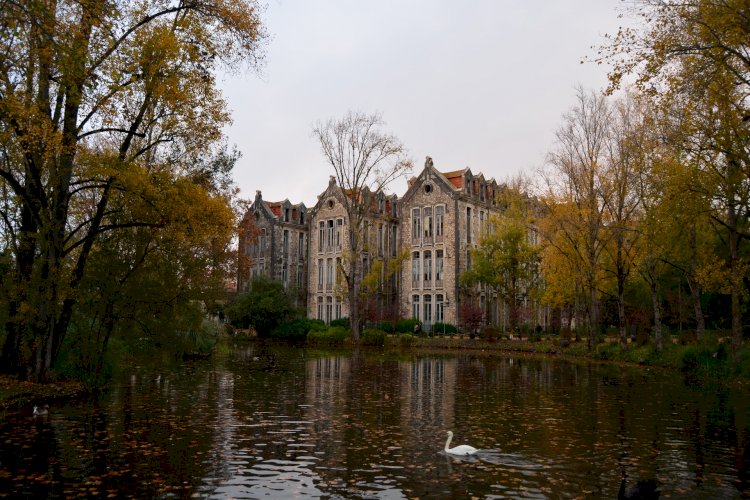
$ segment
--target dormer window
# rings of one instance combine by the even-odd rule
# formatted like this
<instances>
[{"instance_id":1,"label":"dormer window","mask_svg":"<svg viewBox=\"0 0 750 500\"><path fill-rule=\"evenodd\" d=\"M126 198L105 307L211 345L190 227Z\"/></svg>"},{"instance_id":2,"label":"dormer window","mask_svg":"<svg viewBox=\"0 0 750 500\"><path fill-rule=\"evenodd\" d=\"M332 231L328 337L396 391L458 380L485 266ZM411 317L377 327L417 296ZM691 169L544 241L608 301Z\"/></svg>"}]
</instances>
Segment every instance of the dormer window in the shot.
<instances>
[{"instance_id":1,"label":"dormer window","mask_svg":"<svg viewBox=\"0 0 750 500\"><path fill-rule=\"evenodd\" d=\"M287 207L285 207L284 210L284 222L289 222L290 220L290 209Z\"/></svg>"}]
</instances>

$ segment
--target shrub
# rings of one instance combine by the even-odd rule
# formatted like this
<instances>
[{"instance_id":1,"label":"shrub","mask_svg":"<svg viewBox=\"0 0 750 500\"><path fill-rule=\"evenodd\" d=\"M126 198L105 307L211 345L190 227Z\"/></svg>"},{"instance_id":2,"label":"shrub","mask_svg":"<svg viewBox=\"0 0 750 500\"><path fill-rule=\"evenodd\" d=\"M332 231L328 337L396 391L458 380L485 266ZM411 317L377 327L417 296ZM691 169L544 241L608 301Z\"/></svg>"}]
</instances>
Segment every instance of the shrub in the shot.
<instances>
[{"instance_id":1,"label":"shrub","mask_svg":"<svg viewBox=\"0 0 750 500\"><path fill-rule=\"evenodd\" d=\"M263 278L258 278L252 282L250 292L239 296L225 308L225 312L232 325L238 328L247 328L251 326L255 329L259 337L266 337L273 331L294 312L287 294L281 282Z\"/></svg>"},{"instance_id":2,"label":"shrub","mask_svg":"<svg viewBox=\"0 0 750 500\"><path fill-rule=\"evenodd\" d=\"M308 331L323 331L327 330L328 326L326 325L324 321L317 319L311 319L310 322L310 326Z\"/></svg>"},{"instance_id":3,"label":"shrub","mask_svg":"<svg viewBox=\"0 0 750 500\"><path fill-rule=\"evenodd\" d=\"M308 343L317 344L339 345L344 343L350 336L350 332L346 329L340 326L334 326L322 331L313 330L308 333L307 338Z\"/></svg>"},{"instance_id":4,"label":"shrub","mask_svg":"<svg viewBox=\"0 0 750 500\"><path fill-rule=\"evenodd\" d=\"M305 318L299 318L283 322L271 332L268 337L269 339L290 342L301 342L305 340L312 327L312 320Z\"/></svg>"},{"instance_id":5,"label":"shrub","mask_svg":"<svg viewBox=\"0 0 750 500\"><path fill-rule=\"evenodd\" d=\"M493 327L486 327L482 332L482 339L490 342L494 342L499 338L500 334L497 328Z\"/></svg>"},{"instance_id":6,"label":"shrub","mask_svg":"<svg viewBox=\"0 0 750 500\"><path fill-rule=\"evenodd\" d=\"M455 325L448 323L438 322L433 325L433 335L440 334L453 334L457 333L457 329Z\"/></svg>"},{"instance_id":7,"label":"shrub","mask_svg":"<svg viewBox=\"0 0 750 500\"><path fill-rule=\"evenodd\" d=\"M376 346L382 346L385 344L386 334L384 331L376 329L368 328L363 331L361 337L361 342L363 345Z\"/></svg>"},{"instance_id":8,"label":"shrub","mask_svg":"<svg viewBox=\"0 0 750 500\"><path fill-rule=\"evenodd\" d=\"M401 319L396 324L395 329L397 333L405 333L412 334L414 331L414 327L419 321L415 319Z\"/></svg>"},{"instance_id":9,"label":"shrub","mask_svg":"<svg viewBox=\"0 0 750 500\"><path fill-rule=\"evenodd\" d=\"M349 318L341 318L330 321L330 325L332 327L342 327L348 330L350 329L350 323Z\"/></svg>"},{"instance_id":10,"label":"shrub","mask_svg":"<svg viewBox=\"0 0 750 500\"><path fill-rule=\"evenodd\" d=\"M398 340L399 340L399 344L403 347L410 347L414 345L416 341L416 337L410 334L406 333L405 334L399 335Z\"/></svg>"}]
</instances>

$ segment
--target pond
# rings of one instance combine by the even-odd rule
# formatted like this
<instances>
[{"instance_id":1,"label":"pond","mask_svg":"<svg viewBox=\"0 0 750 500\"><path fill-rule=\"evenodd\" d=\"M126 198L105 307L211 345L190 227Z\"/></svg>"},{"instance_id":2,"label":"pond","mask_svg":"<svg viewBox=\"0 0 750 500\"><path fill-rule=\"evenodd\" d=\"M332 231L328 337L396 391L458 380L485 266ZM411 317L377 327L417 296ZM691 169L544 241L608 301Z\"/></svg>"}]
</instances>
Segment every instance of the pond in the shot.
<instances>
[{"instance_id":1,"label":"pond","mask_svg":"<svg viewBox=\"0 0 750 500\"><path fill-rule=\"evenodd\" d=\"M85 496L151 498L278 498L301 497L340 498L569 498L585 496L615 498L621 488L656 486L663 497L739 498L750 496L750 399L745 391L690 386L678 374L653 370L519 357L461 353L433 354L368 350L330 352L281 346L239 345L229 355L164 368L136 367L120 375L109 392L100 401L53 405L48 416L32 416L29 408L0 416L0 496L39 498ZM455 432L454 444L469 444L480 449L475 456L456 458L443 452L447 429Z\"/></svg>"}]
</instances>

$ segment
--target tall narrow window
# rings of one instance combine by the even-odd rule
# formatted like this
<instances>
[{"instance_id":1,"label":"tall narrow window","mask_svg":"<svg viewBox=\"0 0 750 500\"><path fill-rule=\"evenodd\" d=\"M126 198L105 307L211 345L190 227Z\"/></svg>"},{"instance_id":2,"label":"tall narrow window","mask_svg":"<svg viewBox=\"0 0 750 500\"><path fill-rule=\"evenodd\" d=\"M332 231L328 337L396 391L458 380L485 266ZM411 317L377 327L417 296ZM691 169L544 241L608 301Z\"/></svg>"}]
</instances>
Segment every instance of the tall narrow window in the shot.
<instances>
[{"instance_id":1,"label":"tall narrow window","mask_svg":"<svg viewBox=\"0 0 750 500\"><path fill-rule=\"evenodd\" d=\"M298 235L298 247L297 251L299 259L300 261L304 256L304 234L305 233L301 232Z\"/></svg>"},{"instance_id":2,"label":"tall narrow window","mask_svg":"<svg viewBox=\"0 0 750 500\"><path fill-rule=\"evenodd\" d=\"M282 284L284 288L288 288L288 264L283 262L282 267L282 274L281 278Z\"/></svg>"},{"instance_id":3,"label":"tall narrow window","mask_svg":"<svg viewBox=\"0 0 750 500\"><path fill-rule=\"evenodd\" d=\"M282 247L283 251L283 256L285 259L288 258L289 254L289 231L284 229L283 234L283 243Z\"/></svg>"},{"instance_id":4,"label":"tall narrow window","mask_svg":"<svg viewBox=\"0 0 750 500\"><path fill-rule=\"evenodd\" d=\"M336 297L335 304L335 319L340 319L342 316L342 306L341 301L337 298Z\"/></svg>"},{"instance_id":5,"label":"tall narrow window","mask_svg":"<svg viewBox=\"0 0 750 500\"><path fill-rule=\"evenodd\" d=\"M480 210L479 215L479 232L480 236L485 234L486 233L485 229L485 212Z\"/></svg>"},{"instance_id":6,"label":"tall narrow window","mask_svg":"<svg viewBox=\"0 0 750 500\"><path fill-rule=\"evenodd\" d=\"M421 213L420 208L414 208L412 211L412 242L415 244L420 241L421 233Z\"/></svg>"},{"instance_id":7,"label":"tall narrow window","mask_svg":"<svg viewBox=\"0 0 750 500\"><path fill-rule=\"evenodd\" d=\"M322 290L324 281L324 268L323 259L319 259L318 262L318 274L317 278L318 290Z\"/></svg>"},{"instance_id":8,"label":"tall narrow window","mask_svg":"<svg viewBox=\"0 0 750 500\"><path fill-rule=\"evenodd\" d=\"M412 300L412 315L413 319L415 319L419 320L420 318L420 296L418 295L413 295Z\"/></svg>"},{"instance_id":9,"label":"tall narrow window","mask_svg":"<svg viewBox=\"0 0 750 500\"><path fill-rule=\"evenodd\" d=\"M438 249L440 250L436 250L435 263L435 276L436 286L442 286L443 276L444 272L443 253L443 249Z\"/></svg>"},{"instance_id":10,"label":"tall narrow window","mask_svg":"<svg viewBox=\"0 0 750 500\"><path fill-rule=\"evenodd\" d=\"M423 210L423 230L424 242L428 243L432 243L433 230L432 207L425 207Z\"/></svg>"},{"instance_id":11,"label":"tall narrow window","mask_svg":"<svg viewBox=\"0 0 750 500\"><path fill-rule=\"evenodd\" d=\"M332 290L333 284L333 258L328 258L326 262L326 290L328 291Z\"/></svg>"},{"instance_id":12,"label":"tall narrow window","mask_svg":"<svg viewBox=\"0 0 750 500\"><path fill-rule=\"evenodd\" d=\"M412 288L419 288L420 278L420 252L412 252Z\"/></svg>"},{"instance_id":13,"label":"tall narrow window","mask_svg":"<svg viewBox=\"0 0 750 500\"><path fill-rule=\"evenodd\" d=\"M327 296L329 297L326 297L326 309L325 314L326 318L325 320L327 324L331 324L330 323L333 318L332 319L333 311L333 300L331 296Z\"/></svg>"},{"instance_id":14,"label":"tall narrow window","mask_svg":"<svg viewBox=\"0 0 750 500\"><path fill-rule=\"evenodd\" d=\"M304 269L302 265L298 265L297 270L297 276L296 283L297 287L301 289L302 288L304 287L304 274L303 269Z\"/></svg>"},{"instance_id":15,"label":"tall narrow window","mask_svg":"<svg viewBox=\"0 0 750 500\"><path fill-rule=\"evenodd\" d=\"M471 223L471 208L467 206L466 215L466 227L467 243L471 243L472 238Z\"/></svg>"},{"instance_id":16,"label":"tall narrow window","mask_svg":"<svg viewBox=\"0 0 750 500\"><path fill-rule=\"evenodd\" d=\"M318 319L322 321L324 320L323 297L319 296L318 298L317 296L317 319Z\"/></svg>"},{"instance_id":17,"label":"tall narrow window","mask_svg":"<svg viewBox=\"0 0 750 500\"><path fill-rule=\"evenodd\" d=\"M426 325L432 324L432 304L430 295L426 295L423 297L424 301L424 312L422 320Z\"/></svg>"},{"instance_id":18,"label":"tall narrow window","mask_svg":"<svg viewBox=\"0 0 750 500\"><path fill-rule=\"evenodd\" d=\"M435 235L437 241L442 241L443 235L444 206L440 205L435 207Z\"/></svg>"},{"instance_id":19,"label":"tall narrow window","mask_svg":"<svg viewBox=\"0 0 750 500\"><path fill-rule=\"evenodd\" d=\"M341 249L342 247L342 237L343 223L343 219L338 218L336 222L335 245L337 249Z\"/></svg>"},{"instance_id":20,"label":"tall narrow window","mask_svg":"<svg viewBox=\"0 0 750 500\"><path fill-rule=\"evenodd\" d=\"M260 246L260 252L259 257L261 258L265 257L266 249L266 229L262 227L261 231L259 248Z\"/></svg>"},{"instance_id":21,"label":"tall narrow window","mask_svg":"<svg viewBox=\"0 0 750 500\"><path fill-rule=\"evenodd\" d=\"M442 294L437 294L435 297L435 322L444 322L444 303Z\"/></svg>"},{"instance_id":22,"label":"tall narrow window","mask_svg":"<svg viewBox=\"0 0 750 500\"><path fill-rule=\"evenodd\" d=\"M424 252L423 259L423 280L425 287L431 286L432 278L432 254L429 250Z\"/></svg>"},{"instance_id":23,"label":"tall narrow window","mask_svg":"<svg viewBox=\"0 0 750 500\"><path fill-rule=\"evenodd\" d=\"M327 221L327 237L326 244L327 250L329 250L333 249L334 243L334 222L332 219Z\"/></svg>"},{"instance_id":24,"label":"tall narrow window","mask_svg":"<svg viewBox=\"0 0 750 500\"><path fill-rule=\"evenodd\" d=\"M319 223L318 240L318 252L323 252L324 246L325 223L325 221L322 221Z\"/></svg>"}]
</instances>

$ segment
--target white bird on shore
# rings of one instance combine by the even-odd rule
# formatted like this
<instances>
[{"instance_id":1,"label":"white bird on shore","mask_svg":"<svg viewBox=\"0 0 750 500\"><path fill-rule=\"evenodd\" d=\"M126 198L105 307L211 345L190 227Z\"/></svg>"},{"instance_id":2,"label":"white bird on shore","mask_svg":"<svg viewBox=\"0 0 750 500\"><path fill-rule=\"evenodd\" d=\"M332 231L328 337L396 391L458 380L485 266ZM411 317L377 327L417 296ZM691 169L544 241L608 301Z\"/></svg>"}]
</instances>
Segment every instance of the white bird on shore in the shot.
<instances>
[{"instance_id":1,"label":"white bird on shore","mask_svg":"<svg viewBox=\"0 0 750 500\"><path fill-rule=\"evenodd\" d=\"M448 437L445 446L444 451L449 454L456 455L464 456L476 454L478 450L472 446L466 445L460 445L453 448L449 448L453 435L452 431L447 431Z\"/></svg>"},{"instance_id":2,"label":"white bird on shore","mask_svg":"<svg viewBox=\"0 0 750 500\"><path fill-rule=\"evenodd\" d=\"M48 415L49 411L49 405L46 404L42 407L34 406L33 409L33 415L36 416L41 416Z\"/></svg>"}]
</instances>

